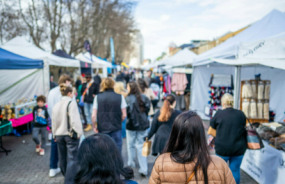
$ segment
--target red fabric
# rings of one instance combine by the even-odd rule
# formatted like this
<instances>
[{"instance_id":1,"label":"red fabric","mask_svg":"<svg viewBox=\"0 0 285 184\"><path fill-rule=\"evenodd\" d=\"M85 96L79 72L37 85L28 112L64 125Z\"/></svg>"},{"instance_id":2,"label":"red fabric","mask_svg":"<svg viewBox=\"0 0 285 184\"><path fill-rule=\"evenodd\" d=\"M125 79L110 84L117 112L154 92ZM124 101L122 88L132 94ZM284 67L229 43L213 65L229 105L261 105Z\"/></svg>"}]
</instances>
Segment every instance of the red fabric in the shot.
<instances>
[{"instance_id":1,"label":"red fabric","mask_svg":"<svg viewBox=\"0 0 285 184\"><path fill-rule=\"evenodd\" d=\"M11 123L12 121L12 126L15 127L16 127L26 124L31 121L33 121L33 113L26 115L17 119L10 119Z\"/></svg>"},{"instance_id":2,"label":"red fabric","mask_svg":"<svg viewBox=\"0 0 285 184\"><path fill-rule=\"evenodd\" d=\"M165 84L164 82L163 84L163 92L166 93L167 91Z\"/></svg>"}]
</instances>

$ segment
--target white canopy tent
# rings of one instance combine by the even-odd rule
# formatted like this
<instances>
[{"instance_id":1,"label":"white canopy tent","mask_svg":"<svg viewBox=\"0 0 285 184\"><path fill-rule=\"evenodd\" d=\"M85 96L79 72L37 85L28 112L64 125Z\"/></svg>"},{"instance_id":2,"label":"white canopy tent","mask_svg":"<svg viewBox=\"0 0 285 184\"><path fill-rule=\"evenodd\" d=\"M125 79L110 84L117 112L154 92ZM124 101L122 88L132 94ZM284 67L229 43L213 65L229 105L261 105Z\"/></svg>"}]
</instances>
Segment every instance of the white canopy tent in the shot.
<instances>
[{"instance_id":1,"label":"white canopy tent","mask_svg":"<svg viewBox=\"0 0 285 184\"><path fill-rule=\"evenodd\" d=\"M79 60L87 63L91 63L92 64L92 68L98 70L99 74L100 75L102 76L100 77L107 77L108 73L107 72L107 68L112 68L112 64L111 63L98 58L99 57L93 56L95 55L90 56L90 54L86 52L86 53L83 54L83 53L78 54L75 58ZM100 67L102 69L102 73L99 72Z\"/></svg>"},{"instance_id":2,"label":"white canopy tent","mask_svg":"<svg viewBox=\"0 0 285 184\"><path fill-rule=\"evenodd\" d=\"M201 80L209 80L212 73L234 75L235 87L235 104L237 108L239 105L239 93L241 80L252 79L255 74L261 74L261 79L271 80L271 85L270 108L276 112L275 120L280 122L284 120L285 99L283 92L285 89L285 81L280 79L285 79L285 32L269 38L251 42L244 42L239 45L238 59L227 59L213 58L207 65L199 66L199 70L195 70L195 77L193 86L197 86L197 88L193 88L194 95L201 94L192 98L193 102L191 105L192 108L197 108L198 111L202 112L202 108L206 105L207 98L203 96L207 90L207 86L202 84ZM199 81L201 82L199 85L198 85ZM202 104L199 107L198 104Z\"/></svg>"},{"instance_id":3,"label":"white canopy tent","mask_svg":"<svg viewBox=\"0 0 285 184\"><path fill-rule=\"evenodd\" d=\"M277 10L272 10L270 13L260 20L256 22L242 32L231 38L230 38L221 44L197 56L194 60L193 66L205 65L212 62L209 58L227 58L232 59L237 57L238 51L238 47L241 42L247 42L259 40L265 38L271 37L271 36L279 34L285 31L285 14ZM194 72L195 74L195 69Z\"/></svg>"},{"instance_id":4,"label":"white canopy tent","mask_svg":"<svg viewBox=\"0 0 285 184\"><path fill-rule=\"evenodd\" d=\"M185 49L178 51L178 53L177 53L171 57L167 58L163 60L162 61L163 64L165 64L165 66L164 68L166 69L179 66L192 65L194 58L198 57L197 56L196 54L188 49Z\"/></svg>"},{"instance_id":5,"label":"white canopy tent","mask_svg":"<svg viewBox=\"0 0 285 184\"><path fill-rule=\"evenodd\" d=\"M50 53L47 52L37 47L31 43L29 42L23 37L18 36L9 41L0 47L11 52L28 58L37 59L42 59L44 62L44 67L43 74L45 83L44 86L44 93L47 97L48 94L50 82L50 78L49 74L51 69L50 66L67 67L72 67L73 70L75 75L74 76L79 74L79 70L80 64L78 60L59 57ZM56 76L59 73L55 73Z\"/></svg>"}]
</instances>

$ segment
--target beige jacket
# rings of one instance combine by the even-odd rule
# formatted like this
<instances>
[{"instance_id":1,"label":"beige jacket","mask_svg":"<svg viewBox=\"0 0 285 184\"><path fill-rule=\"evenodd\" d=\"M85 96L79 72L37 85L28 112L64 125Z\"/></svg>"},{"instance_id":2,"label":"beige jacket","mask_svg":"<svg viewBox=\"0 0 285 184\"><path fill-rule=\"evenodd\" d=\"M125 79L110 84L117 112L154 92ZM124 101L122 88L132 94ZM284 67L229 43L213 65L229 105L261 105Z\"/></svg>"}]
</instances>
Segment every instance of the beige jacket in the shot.
<instances>
[{"instance_id":1,"label":"beige jacket","mask_svg":"<svg viewBox=\"0 0 285 184\"><path fill-rule=\"evenodd\" d=\"M67 128L67 106L70 100L71 101L72 101L69 106L69 110L70 124L71 128L75 130L77 133L79 138L83 133L83 130L81 121L80 116L76 102L71 99L70 97L64 96L63 96L59 102L54 105L52 112L53 116L52 117L52 129L53 137L58 136L65 135L69 135L69 132Z\"/></svg>"},{"instance_id":2,"label":"beige jacket","mask_svg":"<svg viewBox=\"0 0 285 184\"><path fill-rule=\"evenodd\" d=\"M146 88L144 94L145 95L148 97L150 101L155 99L156 96L155 95L152 89L150 88ZM148 116L149 114L149 116L154 114L154 110L151 102L151 105L150 110Z\"/></svg>"},{"instance_id":3,"label":"beige jacket","mask_svg":"<svg viewBox=\"0 0 285 184\"><path fill-rule=\"evenodd\" d=\"M170 153L166 153L158 157L153 168L151 176L149 180L149 184L185 184L188 179L193 171L194 167L194 163L189 163L184 165L184 164L175 163L170 157ZM231 171L228 166L224 160L217 156L212 155L211 157L212 161L209 166L207 171L208 173L208 178L209 184L236 184L235 179L234 179ZM204 184L204 179L202 169L199 169L197 175L198 173L198 184ZM188 184L196 184L195 175Z\"/></svg>"}]
</instances>

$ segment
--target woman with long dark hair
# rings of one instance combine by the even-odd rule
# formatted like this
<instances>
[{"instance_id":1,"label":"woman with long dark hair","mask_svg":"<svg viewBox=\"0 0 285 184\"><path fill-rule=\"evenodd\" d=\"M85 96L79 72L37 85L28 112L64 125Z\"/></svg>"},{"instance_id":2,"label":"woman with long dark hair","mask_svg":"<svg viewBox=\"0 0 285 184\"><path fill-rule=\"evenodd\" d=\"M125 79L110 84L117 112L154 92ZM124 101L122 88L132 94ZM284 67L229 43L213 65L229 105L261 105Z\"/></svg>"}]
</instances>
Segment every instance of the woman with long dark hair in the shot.
<instances>
[{"instance_id":1,"label":"woman with long dark hair","mask_svg":"<svg viewBox=\"0 0 285 184\"><path fill-rule=\"evenodd\" d=\"M150 108L150 102L148 98L143 94L142 94L138 85L136 82L133 81L128 83L127 88L129 92L128 96L126 97L127 107L127 121L126 125L128 156L128 165L134 168L135 164L136 157L135 153L137 153L137 158L140 166L139 173L143 176L147 176L148 172L147 157L142 156L142 149L144 141L143 139L147 136L147 130L149 127L148 113Z\"/></svg>"},{"instance_id":2,"label":"woman with long dark hair","mask_svg":"<svg viewBox=\"0 0 285 184\"><path fill-rule=\"evenodd\" d=\"M148 134L148 140L149 138L150 140L155 133L155 136L152 148L152 155L156 156L157 155L162 153L165 146L168 140L171 130L173 124L175 119L175 118L182 112L174 109L176 104L175 96L171 94L169 94L164 101L163 105L160 110L156 112L154 116L150 131Z\"/></svg>"},{"instance_id":3,"label":"woman with long dark hair","mask_svg":"<svg viewBox=\"0 0 285 184\"><path fill-rule=\"evenodd\" d=\"M79 149L78 154L78 171L75 177L75 183L80 184L137 184L136 182L128 180L134 177L133 170L129 167L124 167L123 158L122 160L121 154L115 143L110 136L103 134L99 133L90 136L83 141ZM119 178L121 174L125 179L124 181Z\"/></svg>"},{"instance_id":4,"label":"woman with long dark hair","mask_svg":"<svg viewBox=\"0 0 285 184\"><path fill-rule=\"evenodd\" d=\"M231 184L235 184L235 181L231 172L227 164L220 157L212 155L211 157L207 144L204 127L201 119L196 112L188 111L181 114L175 119L170 136L170 137L165 149L165 153L159 156L154 165L149 184L176 183L202 183L207 184L212 183Z\"/></svg>"}]
</instances>

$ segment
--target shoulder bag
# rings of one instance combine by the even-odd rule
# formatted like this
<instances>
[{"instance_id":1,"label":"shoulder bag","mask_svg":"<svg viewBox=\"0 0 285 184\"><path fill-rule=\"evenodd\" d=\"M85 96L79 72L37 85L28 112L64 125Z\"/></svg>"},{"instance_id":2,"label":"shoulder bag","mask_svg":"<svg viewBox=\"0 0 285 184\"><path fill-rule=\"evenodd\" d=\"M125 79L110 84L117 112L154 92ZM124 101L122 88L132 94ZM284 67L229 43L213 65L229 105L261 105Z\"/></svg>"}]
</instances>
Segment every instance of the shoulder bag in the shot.
<instances>
[{"instance_id":1,"label":"shoulder bag","mask_svg":"<svg viewBox=\"0 0 285 184\"><path fill-rule=\"evenodd\" d=\"M250 126L247 126L246 130L247 132L247 149L256 150L262 149L264 146L263 142L262 141L262 140L259 135L253 127L252 124L251 124L249 119L247 119L248 122Z\"/></svg>"},{"instance_id":2,"label":"shoulder bag","mask_svg":"<svg viewBox=\"0 0 285 184\"><path fill-rule=\"evenodd\" d=\"M77 132L70 127L70 123L69 110L69 106L72 101L70 101L67 106L67 128L69 132L69 136L73 139L78 139L78 137Z\"/></svg>"}]
</instances>

